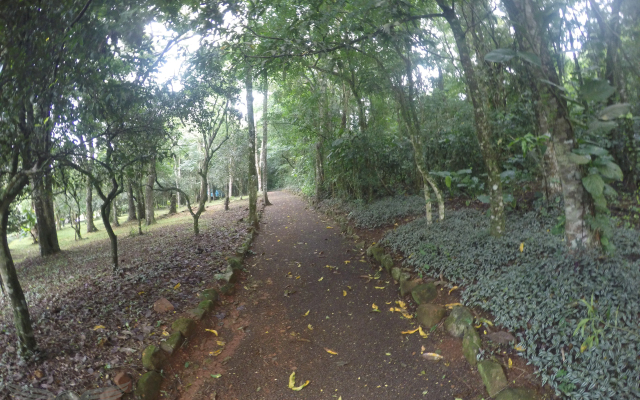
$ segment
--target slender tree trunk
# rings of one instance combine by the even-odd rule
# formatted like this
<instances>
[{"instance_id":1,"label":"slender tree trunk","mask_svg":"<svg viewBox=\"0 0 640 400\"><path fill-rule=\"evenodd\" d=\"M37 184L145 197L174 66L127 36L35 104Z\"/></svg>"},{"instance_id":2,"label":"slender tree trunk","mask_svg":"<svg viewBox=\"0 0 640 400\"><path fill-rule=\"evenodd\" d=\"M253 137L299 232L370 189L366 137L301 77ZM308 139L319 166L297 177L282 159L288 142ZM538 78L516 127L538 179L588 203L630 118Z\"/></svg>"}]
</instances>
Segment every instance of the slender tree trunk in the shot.
<instances>
[{"instance_id":1,"label":"slender tree trunk","mask_svg":"<svg viewBox=\"0 0 640 400\"><path fill-rule=\"evenodd\" d=\"M146 225L151 225L156 223L154 211L154 197L153 188L155 184L156 177L156 173L155 158L150 161L149 166L147 180L147 184L145 188L145 197Z\"/></svg>"},{"instance_id":2,"label":"slender tree trunk","mask_svg":"<svg viewBox=\"0 0 640 400\"><path fill-rule=\"evenodd\" d=\"M133 185L131 181L132 180L128 180L127 186L128 204L128 215L127 222L129 222L137 219L136 215L136 211L133 190Z\"/></svg>"},{"instance_id":3,"label":"slender tree trunk","mask_svg":"<svg viewBox=\"0 0 640 400\"><path fill-rule=\"evenodd\" d=\"M53 204L52 177L49 172L43 172L35 175L32 185L33 190L32 195L34 204L39 236L38 240L41 256L51 255L60 251L55 223L55 214Z\"/></svg>"},{"instance_id":4,"label":"slender tree trunk","mask_svg":"<svg viewBox=\"0 0 640 400\"><path fill-rule=\"evenodd\" d=\"M246 77L246 91L247 113L249 154L248 158L249 170L249 222L256 229L260 228L257 214L257 172L255 162L255 128L253 106L253 72L251 64L247 62Z\"/></svg>"},{"instance_id":5,"label":"slender tree trunk","mask_svg":"<svg viewBox=\"0 0 640 400\"><path fill-rule=\"evenodd\" d=\"M263 134L262 141L261 158L259 170L259 173L262 177L261 187L263 192L263 201L265 206L273 204L268 200L268 187L267 183L268 179L267 158L267 148L268 126L268 78L266 69L264 73L263 102Z\"/></svg>"},{"instance_id":6,"label":"slender tree trunk","mask_svg":"<svg viewBox=\"0 0 640 400\"><path fill-rule=\"evenodd\" d=\"M118 227L120 226L118 219L117 204L117 200L118 199L114 198L111 204L112 204L113 222L113 226Z\"/></svg>"},{"instance_id":7,"label":"slender tree trunk","mask_svg":"<svg viewBox=\"0 0 640 400\"><path fill-rule=\"evenodd\" d=\"M111 202L104 202L101 207L101 217L109 238L110 242L112 261L112 267L113 271L117 271L119 266L118 257L118 248L117 237L114 232L111 226L109 218L110 214Z\"/></svg>"},{"instance_id":8,"label":"slender tree trunk","mask_svg":"<svg viewBox=\"0 0 640 400\"><path fill-rule=\"evenodd\" d=\"M7 239L7 230L10 206L15 198L15 194L4 198L0 204L0 239L2 242L0 246L0 280L4 295L8 297L13 312L14 324L18 338L18 345L22 351L36 351L36 342L25 297L18 279L15 267L10 251ZM29 183L27 178L23 178L19 185L20 189Z\"/></svg>"},{"instance_id":9,"label":"slender tree trunk","mask_svg":"<svg viewBox=\"0 0 640 400\"><path fill-rule=\"evenodd\" d=\"M260 163L261 158L260 153L261 148L260 145L260 138L259 138L256 133L255 137L255 141L254 145L255 151L255 162L257 174L257 189L258 191L262 190L262 181Z\"/></svg>"},{"instance_id":10,"label":"slender tree trunk","mask_svg":"<svg viewBox=\"0 0 640 400\"><path fill-rule=\"evenodd\" d=\"M315 156L315 201L317 205L323 199L324 179L324 175L322 149L322 144L319 140L315 145L316 152Z\"/></svg>"},{"instance_id":11,"label":"slender tree trunk","mask_svg":"<svg viewBox=\"0 0 640 400\"><path fill-rule=\"evenodd\" d=\"M87 233L96 232L97 230L94 223L93 208L93 187L91 181L87 176L86 189L87 194L86 199L86 211L85 215L86 223L86 229ZM89 157L87 169L91 174L93 167L93 163L94 151L93 144L92 140L89 140Z\"/></svg>"},{"instance_id":12,"label":"slender tree trunk","mask_svg":"<svg viewBox=\"0 0 640 400\"><path fill-rule=\"evenodd\" d=\"M175 161L177 174L176 175L176 188L180 188L181 170L180 161L180 157L175 157L174 155L174 159ZM178 208L181 204L181 194L182 193L178 192L176 194L176 199Z\"/></svg>"},{"instance_id":13,"label":"slender tree trunk","mask_svg":"<svg viewBox=\"0 0 640 400\"><path fill-rule=\"evenodd\" d=\"M497 155L492 143L492 131L486 115L484 106L485 96L481 93L465 36L459 20L454 10L445 4L445 0L436 0L450 26L455 39L461 64L468 90L468 94L474 107L474 115L477 137L482 153L488 176L488 185L490 196L491 221L490 230L492 236L501 236L505 231L504 205L502 195L502 188Z\"/></svg>"},{"instance_id":14,"label":"slender tree trunk","mask_svg":"<svg viewBox=\"0 0 640 400\"><path fill-rule=\"evenodd\" d=\"M136 192L136 200L138 220L140 221L144 220L146 214L145 205L145 200L143 186L141 177L138 177L139 181L137 181L135 185Z\"/></svg>"},{"instance_id":15,"label":"slender tree trunk","mask_svg":"<svg viewBox=\"0 0 640 400\"><path fill-rule=\"evenodd\" d=\"M233 176L230 172L229 174L228 189L225 200L225 211L228 211L229 209L230 198L231 198L233 190Z\"/></svg>"}]
</instances>

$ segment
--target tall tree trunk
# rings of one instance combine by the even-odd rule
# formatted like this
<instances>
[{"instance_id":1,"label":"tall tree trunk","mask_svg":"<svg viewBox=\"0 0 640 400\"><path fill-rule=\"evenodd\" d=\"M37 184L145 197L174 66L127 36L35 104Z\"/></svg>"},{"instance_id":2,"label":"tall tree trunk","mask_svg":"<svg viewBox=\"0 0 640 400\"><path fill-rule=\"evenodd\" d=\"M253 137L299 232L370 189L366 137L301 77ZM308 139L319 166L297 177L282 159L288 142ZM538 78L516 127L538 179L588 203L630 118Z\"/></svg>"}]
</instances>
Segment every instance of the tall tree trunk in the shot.
<instances>
[{"instance_id":1,"label":"tall tree trunk","mask_svg":"<svg viewBox=\"0 0 640 400\"><path fill-rule=\"evenodd\" d=\"M175 160L177 174L176 175L176 188L180 188L181 170L180 161L180 157L175 157L174 155L174 162ZM181 204L181 194L182 193L178 192L176 194L176 199L178 208Z\"/></svg>"},{"instance_id":2,"label":"tall tree trunk","mask_svg":"<svg viewBox=\"0 0 640 400\"><path fill-rule=\"evenodd\" d=\"M318 204L323 199L324 177L323 159L322 150L322 142L318 141L315 145L315 199L315 203Z\"/></svg>"},{"instance_id":3,"label":"tall tree trunk","mask_svg":"<svg viewBox=\"0 0 640 400\"><path fill-rule=\"evenodd\" d=\"M117 204L117 200L115 197L112 201L112 206L113 222L113 226L118 227L120 226L118 219Z\"/></svg>"},{"instance_id":4,"label":"tall tree trunk","mask_svg":"<svg viewBox=\"0 0 640 400\"><path fill-rule=\"evenodd\" d=\"M32 184L33 191L32 193L38 229L38 240L41 256L51 255L60 251L55 223L55 214L53 204L52 178L50 172L43 172L35 175Z\"/></svg>"},{"instance_id":5,"label":"tall tree trunk","mask_svg":"<svg viewBox=\"0 0 640 400\"><path fill-rule=\"evenodd\" d=\"M260 163L261 158L260 153L261 148L260 145L260 138L259 138L256 133L255 138L254 148L255 150L255 162L257 174L257 189L258 191L262 190L262 181Z\"/></svg>"},{"instance_id":6,"label":"tall tree trunk","mask_svg":"<svg viewBox=\"0 0 640 400\"><path fill-rule=\"evenodd\" d=\"M134 200L133 185L130 179L127 183L128 206L128 215L127 222L129 222L137 219L136 215L135 202Z\"/></svg>"},{"instance_id":7,"label":"tall tree trunk","mask_svg":"<svg viewBox=\"0 0 640 400\"><path fill-rule=\"evenodd\" d=\"M481 149L488 176L488 185L490 196L490 206L491 214L490 231L492 236L501 236L504 232L505 226L504 205L502 195L502 188L497 154L492 143L492 131L487 117L485 113L485 96L481 93L464 32L455 11L445 3L445 0L436 0L450 26L455 39L461 64L468 90L468 94L474 107L474 115L477 138Z\"/></svg>"},{"instance_id":8,"label":"tall tree trunk","mask_svg":"<svg viewBox=\"0 0 640 400\"><path fill-rule=\"evenodd\" d=\"M151 225L156 223L154 211L154 197L153 188L155 184L156 176L156 172L155 157L151 160L150 160L147 179L147 183L145 189L145 209L146 225Z\"/></svg>"},{"instance_id":9,"label":"tall tree trunk","mask_svg":"<svg viewBox=\"0 0 640 400\"><path fill-rule=\"evenodd\" d=\"M101 217L106 230L110 241L112 264L112 268L114 272L118 269L119 265L118 258L118 248L117 237L114 232L111 226L109 218L110 216L111 202L106 202L102 203L101 210Z\"/></svg>"},{"instance_id":10,"label":"tall tree trunk","mask_svg":"<svg viewBox=\"0 0 640 400\"><path fill-rule=\"evenodd\" d=\"M169 214L176 214L177 212L177 207L176 205L177 201L177 193L172 191L170 194L170 199Z\"/></svg>"},{"instance_id":11,"label":"tall tree trunk","mask_svg":"<svg viewBox=\"0 0 640 400\"><path fill-rule=\"evenodd\" d=\"M267 181L268 181L267 158L267 147L268 125L268 78L266 69L264 73L263 92L263 131L261 157L259 169L259 173L262 177L261 187L263 192L263 201L265 206L271 205L267 195L268 188Z\"/></svg>"},{"instance_id":12,"label":"tall tree trunk","mask_svg":"<svg viewBox=\"0 0 640 400\"><path fill-rule=\"evenodd\" d=\"M248 134L249 154L248 158L249 176L249 223L256 229L260 228L257 214L257 172L255 162L255 128L253 106L253 72L251 64L247 61L246 74L246 93L247 110Z\"/></svg>"},{"instance_id":13,"label":"tall tree trunk","mask_svg":"<svg viewBox=\"0 0 640 400\"><path fill-rule=\"evenodd\" d=\"M18 338L18 344L22 352L36 350L36 342L25 297L18 279L15 267L8 244L7 235L8 220L10 207L17 194L21 191L24 186L28 184L28 180L26 177L19 180L17 187L20 190L13 190L12 193L0 193L5 196L0 203L0 239L2 242L0 246L0 280L4 295L9 297L9 301L13 312L14 323Z\"/></svg>"},{"instance_id":14,"label":"tall tree trunk","mask_svg":"<svg viewBox=\"0 0 640 400\"><path fill-rule=\"evenodd\" d=\"M231 198L233 190L233 175L230 171L229 175L228 188L228 189L225 200L225 211L228 211L229 209L230 198ZM231 165L231 160L230 163Z\"/></svg>"},{"instance_id":15,"label":"tall tree trunk","mask_svg":"<svg viewBox=\"0 0 640 400\"><path fill-rule=\"evenodd\" d=\"M87 233L96 232L97 230L94 223L93 208L93 186L89 177L87 177L86 186L86 190L87 194L86 199L86 211L85 215L86 223L86 229ZM94 152L93 141L89 139L89 157L87 169L88 169L89 173L92 173Z\"/></svg>"},{"instance_id":16,"label":"tall tree trunk","mask_svg":"<svg viewBox=\"0 0 640 400\"><path fill-rule=\"evenodd\" d=\"M139 181L135 182L136 198L138 221L144 220L146 214L145 205L145 200L142 180L144 179L138 176L138 180Z\"/></svg>"},{"instance_id":17,"label":"tall tree trunk","mask_svg":"<svg viewBox=\"0 0 640 400\"><path fill-rule=\"evenodd\" d=\"M542 88L542 104L546 106L546 111L549 118L552 135L558 166L558 172L561 180L565 211L565 237L567 244L574 249L580 245L589 246L594 244L591 233L588 228L586 219L590 212L590 202L584 190L581 180L581 172L579 166L571 162L569 158L575 139L573 130L569 120L567 103L564 97L555 91L554 86L546 84ZM539 56L542 64L542 77L557 86L562 85L549 49L543 22L538 22L536 14L538 7L530 0L503 0L515 30L529 42L533 51Z\"/></svg>"}]
</instances>

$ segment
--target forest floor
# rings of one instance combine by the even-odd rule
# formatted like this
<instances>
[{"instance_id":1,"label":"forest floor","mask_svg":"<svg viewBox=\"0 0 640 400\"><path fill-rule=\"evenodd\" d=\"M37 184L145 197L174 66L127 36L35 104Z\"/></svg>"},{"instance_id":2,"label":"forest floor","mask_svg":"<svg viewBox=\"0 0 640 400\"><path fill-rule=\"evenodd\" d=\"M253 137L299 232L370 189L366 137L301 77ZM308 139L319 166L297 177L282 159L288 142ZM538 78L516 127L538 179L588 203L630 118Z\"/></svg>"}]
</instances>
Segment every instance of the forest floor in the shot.
<instances>
[{"instance_id":1,"label":"forest floor","mask_svg":"<svg viewBox=\"0 0 640 400\"><path fill-rule=\"evenodd\" d=\"M157 223L143 229L144 235L137 235L137 221L127 223L115 229L118 239L120 269L117 275L112 274L109 242L102 225L98 223L99 232L83 236L83 241L74 241L70 227L60 232L61 253L43 258L38 255L38 246L15 242L9 246L20 261L15 264L27 300L39 351L26 362L18 355L11 311L5 296L0 295L0 399L10 398L1 388L10 383L43 389L57 394L65 390L80 392L92 388L109 386L115 372L126 371L137 377L144 372L139 358L146 345L161 341L168 326L186 310L197 305L196 294L211 284L213 275L226 268L226 258L234 254L247 236L248 201L232 201L229 211L225 212L221 200L208 205L200 220L201 236L195 237L193 233L193 220L186 210L174 215L158 215ZM157 314L152 305L161 297L168 299L176 309L172 314Z\"/></svg>"},{"instance_id":2,"label":"forest floor","mask_svg":"<svg viewBox=\"0 0 640 400\"><path fill-rule=\"evenodd\" d=\"M392 279L366 257L364 248L355 248L355 242L365 241L367 246L380 239L383 230L359 232L359 240L347 239L330 219L314 210L299 197L285 192L269 193L273 205L265 208L258 235L253 243L251 256L245 259L245 273L235 295L222 297L216 311L203 319L199 333L164 369L163 398L188 400L193 399L383 399L406 398L481 400L489 398L477 370L468 364L462 354L461 340L448 336L440 324L424 338L417 333L402 334L417 328L417 322L389 309L405 303L410 313L416 308L409 297L401 298ZM509 384L540 390L532 368L522 359L514 355L512 368L506 369ZM459 303L459 294L442 290L434 302L440 304ZM428 361L420 355L427 351L443 355L442 362ZM295 385L310 384L298 391L289 389L289 377L295 371ZM549 398L549 393L541 393L541 398ZM217 336L203 328L217 331Z\"/></svg>"}]
</instances>

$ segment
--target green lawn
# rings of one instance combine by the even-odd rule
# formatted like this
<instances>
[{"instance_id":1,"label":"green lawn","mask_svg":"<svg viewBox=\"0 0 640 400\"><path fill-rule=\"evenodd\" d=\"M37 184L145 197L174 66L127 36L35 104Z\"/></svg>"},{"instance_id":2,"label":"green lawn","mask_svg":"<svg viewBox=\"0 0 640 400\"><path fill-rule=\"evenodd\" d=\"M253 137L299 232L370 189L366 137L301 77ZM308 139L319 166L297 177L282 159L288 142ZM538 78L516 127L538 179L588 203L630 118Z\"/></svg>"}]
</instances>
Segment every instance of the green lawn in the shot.
<instances>
[{"instance_id":1,"label":"green lawn","mask_svg":"<svg viewBox=\"0 0 640 400\"><path fill-rule=\"evenodd\" d=\"M58 241L62 250L69 249L79 245L85 245L92 242L103 240L107 240L108 236L103 224L101 218L95 218L94 222L98 231L90 234L86 234L86 226L83 222L81 232L82 236L82 241L76 241L74 231L69 224L58 232ZM40 252L38 244L33 244L33 239L29 236L16 239L10 240L9 246L14 262L17 263L31 257L39 256ZM146 226L143 220L142 225L143 233L169 224L183 222L185 218L191 220L191 215L188 213L186 205L178 208L178 215L172 218L165 218L168 212L168 207L155 210L155 215L157 220L157 224L150 226ZM114 229L115 234L119 236L130 235L136 235L138 231L137 221L134 221L126 223L127 215L119 216L120 227ZM206 204L207 209L210 207L222 208L225 199L220 199ZM240 199L240 197L231 197L232 202ZM244 195L243 199L248 198ZM203 228L201 220L201 229Z\"/></svg>"}]
</instances>

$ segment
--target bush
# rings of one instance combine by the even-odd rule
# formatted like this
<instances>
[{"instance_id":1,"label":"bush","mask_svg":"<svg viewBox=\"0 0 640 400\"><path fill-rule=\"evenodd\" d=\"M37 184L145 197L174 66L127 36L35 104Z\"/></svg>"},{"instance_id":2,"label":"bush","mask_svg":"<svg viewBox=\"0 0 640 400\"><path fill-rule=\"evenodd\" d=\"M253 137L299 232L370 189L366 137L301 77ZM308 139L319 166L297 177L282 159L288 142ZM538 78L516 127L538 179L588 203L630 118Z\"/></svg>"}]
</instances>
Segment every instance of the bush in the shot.
<instances>
[{"instance_id":1,"label":"bush","mask_svg":"<svg viewBox=\"0 0 640 400\"><path fill-rule=\"evenodd\" d=\"M423 196L407 196L387 197L373 203L364 205L358 205L348 214L348 218L354 221L355 225L360 228L374 228L390 224L400 218L418 215L425 213L425 200Z\"/></svg>"},{"instance_id":2,"label":"bush","mask_svg":"<svg viewBox=\"0 0 640 400\"><path fill-rule=\"evenodd\" d=\"M617 248L615 255L605 258L595 251L586 251L575 254L568 253L562 238L549 233L556 224L557 215L542 216L533 212L521 214L510 213L507 217L507 231L501 239L489 237L489 219L482 213L474 210L450 211L446 219L427 228L425 219L421 218L388 233L381 243L407 255L405 263L424 273L436 276L440 274L466 288L462 295L464 304L481 308L493 313L496 323L516 333L526 356L538 369L543 384L548 382L556 391L571 398L592 399L614 398L627 399L640 397L639 383L640 369L640 325L638 319L640 311L640 232L627 229L616 229L612 238ZM580 321L586 321L584 335L575 332ZM587 347L589 339L593 341L593 347ZM592 295L594 307L589 311Z\"/></svg>"}]
</instances>

